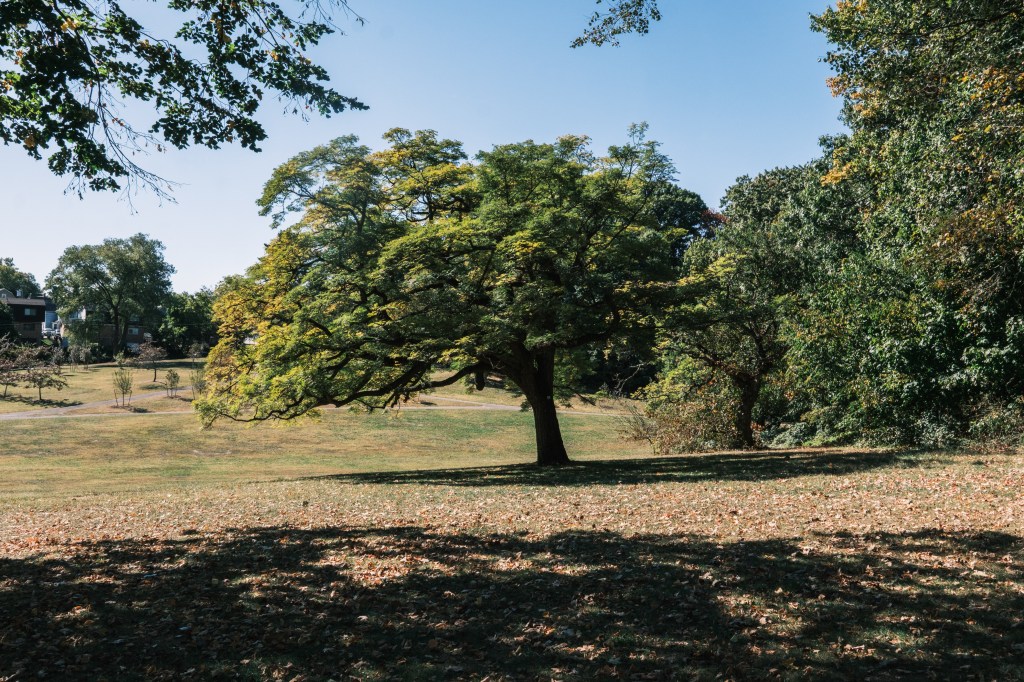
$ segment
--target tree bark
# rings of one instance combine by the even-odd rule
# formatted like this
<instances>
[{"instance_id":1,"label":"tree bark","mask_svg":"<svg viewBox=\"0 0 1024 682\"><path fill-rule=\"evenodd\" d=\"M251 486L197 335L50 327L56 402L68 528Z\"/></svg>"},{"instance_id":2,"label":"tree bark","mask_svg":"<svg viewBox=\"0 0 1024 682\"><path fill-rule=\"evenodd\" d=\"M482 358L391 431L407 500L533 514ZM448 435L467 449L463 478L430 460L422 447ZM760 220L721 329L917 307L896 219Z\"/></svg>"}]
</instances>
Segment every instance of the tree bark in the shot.
<instances>
[{"instance_id":1,"label":"tree bark","mask_svg":"<svg viewBox=\"0 0 1024 682\"><path fill-rule=\"evenodd\" d=\"M568 464L569 460L560 431L555 405L552 397L547 395L530 401L534 418L537 449L537 464L543 466Z\"/></svg>"},{"instance_id":2,"label":"tree bark","mask_svg":"<svg viewBox=\"0 0 1024 682\"><path fill-rule=\"evenodd\" d=\"M537 464L541 466L555 466L570 463L561 434L553 394L554 366L554 350L543 350L531 354L530 360L516 379L532 409L534 419L537 450Z\"/></svg>"},{"instance_id":3,"label":"tree bark","mask_svg":"<svg viewBox=\"0 0 1024 682\"><path fill-rule=\"evenodd\" d=\"M756 446L752 422L754 409L758 400L760 391L760 382L756 381L736 382L740 392L740 403L735 423L741 446L745 448L752 448Z\"/></svg>"}]
</instances>

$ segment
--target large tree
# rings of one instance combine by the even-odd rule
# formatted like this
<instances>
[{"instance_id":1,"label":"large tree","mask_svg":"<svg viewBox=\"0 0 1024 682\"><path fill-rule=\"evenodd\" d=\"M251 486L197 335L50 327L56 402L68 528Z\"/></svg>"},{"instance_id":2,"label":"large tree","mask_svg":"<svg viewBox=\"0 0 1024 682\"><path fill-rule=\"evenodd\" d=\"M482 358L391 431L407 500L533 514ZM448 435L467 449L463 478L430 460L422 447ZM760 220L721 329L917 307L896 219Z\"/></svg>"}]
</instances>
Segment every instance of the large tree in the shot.
<instances>
[{"instance_id":1,"label":"large tree","mask_svg":"<svg viewBox=\"0 0 1024 682\"><path fill-rule=\"evenodd\" d=\"M9 258L0 258L0 288L6 289L14 293L20 291L26 296L43 293L33 274L19 270L15 265L13 259Z\"/></svg>"},{"instance_id":2,"label":"large tree","mask_svg":"<svg viewBox=\"0 0 1024 682\"><path fill-rule=\"evenodd\" d=\"M661 223L653 211L660 190L674 171L655 143L643 140L643 127L634 127L631 141L597 158L583 137L567 136L552 144L528 142L500 146L479 155L477 164L467 164L460 144L426 132L391 131L385 136L391 146L375 154L349 136L301 155L280 167L267 185L261 204L280 223L297 211L302 217L273 240L259 264L227 286L215 305L221 337L208 365L211 390L199 406L205 417L261 420L298 417L318 406L359 403L372 408L392 406L416 392L472 378L480 388L489 374L504 377L520 388L534 414L538 464L568 462L556 415L557 390L582 356L650 327L654 316L675 296L677 271L673 246L692 226Z\"/></svg>"},{"instance_id":3,"label":"large tree","mask_svg":"<svg viewBox=\"0 0 1024 682\"><path fill-rule=\"evenodd\" d=\"M346 0L297 0L280 5L266 0L227 1L223 0L166 0L158 23L177 28L165 32L145 26L114 0L6 0L0 4L0 141L20 145L32 158L45 158L54 174L70 176L75 189L109 190L138 180L159 190L165 184L137 164L138 153L198 145L214 148L233 141L256 151L267 133L254 115L271 92L285 101L291 110L329 115L349 108L366 108L356 98L344 96L325 85L328 73L305 54L336 28L327 13L332 8L348 13ZM125 104L132 102L147 103L154 113L151 119L141 123Z\"/></svg>"},{"instance_id":4,"label":"large tree","mask_svg":"<svg viewBox=\"0 0 1024 682\"><path fill-rule=\"evenodd\" d=\"M126 239L108 239L97 245L72 246L66 249L60 258L57 267L47 276L46 285L64 320L70 319L72 313L86 308L90 313L105 315L114 327L117 348L124 348L129 326L135 320L144 324L152 324L160 319L160 308L168 298L171 288L170 277L175 269L164 260L162 243L143 234L138 234Z\"/></svg>"},{"instance_id":5,"label":"large tree","mask_svg":"<svg viewBox=\"0 0 1024 682\"><path fill-rule=\"evenodd\" d=\"M887 440L940 443L962 434L1008 405L1019 412L1024 385L1024 193L1021 153L1024 143L1024 8L1018 0L873 0L869 2L842 2L815 18L815 25L834 45L826 59L837 72L830 85L844 100L844 117L852 132L836 144L826 183L870 188L859 214L864 249L848 260L811 302L819 321L807 327L823 345L805 344L799 351L817 377L833 376L828 385L833 404L844 405L848 421Z\"/></svg>"},{"instance_id":6,"label":"large tree","mask_svg":"<svg viewBox=\"0 0 1024 682\"><path fill-rule=\"evenodd\" d=\"M217 339L216 327L212 319L214 292L207 288L203 288L195 293L171 293L165 307L165 313L157 332L158 341L174 357L184 357L193 345L208 348L215 344Z\"/></svg>"}]
</instances>

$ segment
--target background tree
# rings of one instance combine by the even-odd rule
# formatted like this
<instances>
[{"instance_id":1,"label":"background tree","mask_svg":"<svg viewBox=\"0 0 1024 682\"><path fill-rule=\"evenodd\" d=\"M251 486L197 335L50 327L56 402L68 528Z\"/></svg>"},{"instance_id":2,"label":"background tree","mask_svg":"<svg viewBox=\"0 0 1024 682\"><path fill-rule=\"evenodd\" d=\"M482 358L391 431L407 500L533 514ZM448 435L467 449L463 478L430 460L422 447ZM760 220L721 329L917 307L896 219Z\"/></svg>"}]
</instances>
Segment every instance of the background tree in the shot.
<instances>
[{"instance_id":1,"label":"background tree","mask_svg":"<svg viewBox=\"0 0 1024 682\"><path fill-rule=\"evenodd\" d=\"M695 436L683 439L687 447L755 447L754 414L766 383L780 368L787 352L781 333L788 300L799 288L804 263L778 222L792 198L805 182L806 169L775 169L754 179L742 178L725 194L725 221L708 237L694 241L682 256L683 283L699 294L674 310L665 325L665 372L661 381L646 392L658 408L671 404L677 419L701 422L701 428L691 429Z\"/></svg>"},{"instance_id":2,"label":"background tree","mask_svg":"<svg viewBox=\"0 0 1024 682\"><path fill-rule=\"evenodd\" d=\"M810 371L801 354L794 370L794 347L805 353L810 338L835 327L810 310L819 293L833 286L836 270L862 249L858 234L862 201L851 182L840 186L820 183L829 163L821 160L803 166L770 170L753 178L742 177L725 193L723 222L695 240L682 255L683 282L695 295L667 315L661 348L661 370L657 380L639 394L648 402L644 413L633 414L628 431L639 439L651 441L660 451L745 447L785 440L789 444L819 435L813 425L792 430L781 425L818 417L815 408L828 402L827 392L817 391L823 378ZM827 149L836 141L824 140Z\"/></svg>"},{"instance_id":3,"label":"background tree","mask_svg":"<svg viewBox=\"0 0 1024 682\"><path fill-rule=\"evenodd\" d=\"M231 281L215 304L222 339L209 358L207 398L198 406L208 421L219 416L255 420L296 417L320 405L361 404L371 408L394 405L411 394L471 377L480 389L489 374L506 378L522 391L534 414L539 464L559 464L568 460L555 414L558 384L567 384L588 352L653 327L653 316L676 295L676 271L671 245L677 234L660 225L653 211L658 188L671 178L672 166L638 125L629 144L611 148L606 158L593 155L584 137L566 137L553 144L524 143L500 146L479 155L477 165L464 164L461 144L427 132L390 131L388 149L373 154L349 136L302 155L280 167L266 187L261 204L281 222L292 210L303 213L298 223L282 231L246 277Z\"/></svg>"},{"instance_id":4,"label":"background tree","mask_svg":"<svg viewBox=\"0 0 1024 682\"><path fill-rule=\"evenodd\" d=\"M880 0L867 3L840 3L815 19L815 25L836 45L826 58L836 71L832 89L844 99L844 116L852 135L837 142L826 181L838 187L853 184L871 189L861 210L858 231L865 247L834 272L833 285L818 291L807 309L818 319L805 327L811 334L798 348L802 369L842 413L836 415L851 433L868 432L874 440L942 444L966 434L992 414L1012 407L1024 390L1024 232L1024 180L1019 155L1024 139L1024 7L1013 1Z\"/></svg>"},{"instance_id":5,"label":"background tree","mask_svg":"<svg viewBox=\"0 0 1024 682\"><path fill-rule=\"evenodd\" d=\"M170 276L175 270L163 257L163 244L142 234L137 234L127 239L108 239L99 245L73 246L66 249L60 258L57 266L47 277L46 286L57 305L63 319L68 320L73 313L86 309L93 314L106 315L114 327L116 340L115 347L124 349L129 326L134 318L144 324L151 324L159 320L159 309L170 293Z\"/></svg>"},{"instance_id":6,"label":"background tree","mask_svg":"<svg viewBox=\"0 0 1024 682\"><path fill-rule=\"evenodd\" d=\"M21 337L17 328L13 313L9 305L0 302L0 343L4 340L15 340Z\"/></svg>"},{"instance_id":7,"label":"background tree","mask_svg":"<svg viewBox=\"0 0 1024 682\"><path fill-rule=\"evenodd\" d=\"M213 307L214 293L210 289L204 288L193 294L187 292L179 293L171 293L165 305L164 315L156 334L162 346L174 357L185 357L194 343L208 348L214 346L217 340L216 326L213 321Z\"/></svg>"},{"instance_id":8,"label":"background tree","mask_svg":"<svg viewBox=\"0 0 1024 682\"><path fill-rule=\"evenodd\" d=\"M325 85L328 73L309 59L305 53L336 29L327 12L333 8L348 14L346 0L289 2L296 12L264 0L230 3L212 0L194 2L166 1L162 20L177 29L162 34L146 27L112 0L63 0L51 3L14 0L0 6L0 141L21 145L31 157L46 159L54 174L70 177L75 190L113 190L139 182L160 191L167 184L135 163L138 153L199 144L213 149L234 141L255 151L267 134L255 116L267 93L275 92L296 112L314 111L326 116L351 108L366 108L357 99L341 95ZM147 103L154 112L153 120L134 124L123 112L131 101Z\"/></svg>"},{"instance_id":9,"label":"background tree","mask_svg":"<svg viewBox=\"0 0 1024 682\"><path fill-rule=\"evenodd\" d=\"M0 288L6 289L16 294L20 290L24 296L30 296L34 294L41 294L42 290L35 278L32 274L19 270L15 265L13 259L9 258L0 258Z\"/></svg>"},{"instance_id":10,"label":"background tree","mask_svg":"<svg viewBox=\"0 0 1024 682\"><path fill-rule=\"evenodd\" d=\"M145 342L140 345L136 352L136 358L138 363L151 369L153 373L153 382L157 381L158 362L167 358L168 354L166 350L151 342Z\"/></svg>"}]
</instances>

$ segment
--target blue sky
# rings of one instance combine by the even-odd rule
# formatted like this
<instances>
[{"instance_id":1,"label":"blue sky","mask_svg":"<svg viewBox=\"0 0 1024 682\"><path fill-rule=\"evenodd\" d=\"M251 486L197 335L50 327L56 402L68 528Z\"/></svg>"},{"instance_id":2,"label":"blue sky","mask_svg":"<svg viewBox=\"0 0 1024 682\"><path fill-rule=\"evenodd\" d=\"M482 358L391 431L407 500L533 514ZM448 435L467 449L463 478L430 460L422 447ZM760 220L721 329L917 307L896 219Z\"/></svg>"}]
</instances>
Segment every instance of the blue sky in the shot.
<instances>
[{"instance_id":1,"label":"blue sky","mask_svg":"<svg viewBox=\"0 0 1024 682\"><path fill-rule=\"evenodd\" d=\"M713 207L736 177L806 161L817 155L819 136L840 131L839 104L826 90L827 67L819 61L829 46L809 28L809 15L825 9L827 0L662 0L663 18L646 37L627 36L620 48L568 48L594 9L593 0L431 0L350 0L367 22L363 27L338 17L347 35L333 36L312 55L329 68L335 89L369 103L370 110L307 121L283 113L284 104L269 100L261 115L270 135L259 155L239 148L177 150L141 159L142 165L182 184L175 192L177 204L161 203L145 192L132 198L134 210L115 195L65 196L66 181L51 176L43 163L31 161L20 148L0 147L0 256L8 256L42 282L66 247L144 232L166 244L165 258L176 267L175 290L193 291L240 272L257 259L272 235L268 219L259 216L254 202L274 167L294 154L340 135L353 133L375 148L388 128L430 129L462 141L470 154L493 145L529 139L548 142L565 133L590 135L598 152L624 141L629 123L644 121L678 169L679 184L698 193Z\"/></svg>"}]
</instances>

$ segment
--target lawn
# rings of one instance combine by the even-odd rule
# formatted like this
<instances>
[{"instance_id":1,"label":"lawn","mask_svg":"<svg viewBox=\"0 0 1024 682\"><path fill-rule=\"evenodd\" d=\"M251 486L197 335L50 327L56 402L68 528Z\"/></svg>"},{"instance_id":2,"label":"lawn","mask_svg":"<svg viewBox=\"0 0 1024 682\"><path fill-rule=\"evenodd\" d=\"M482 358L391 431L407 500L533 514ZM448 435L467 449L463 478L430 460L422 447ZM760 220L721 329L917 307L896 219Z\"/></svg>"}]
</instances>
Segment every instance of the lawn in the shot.
<instances>
[{"instance_id":1,"label":"lawn","mask_svg":"<svg viewBox=\"0 0 1024 682\"><path fill-rule=\"evenodd\" d=\"M70 365L64 365L62 375L68 385L61 390L43 389L43 400L39 401L39 394L36 388L21 386L9 387L6 398L0 397L0 414L36 410L57 407L71 407L104 400L113 405L114 397L113 374L116 368L113 363L91 364L87 370L83 365L73 371ZM157 363L157 382L152 382L153 374L151 369L142 367L134 369L135 395L164 390L162 383L167 370L174 369L179 373L182 386L189 383L190 360L165 360ZM190 391L179 391L180 396L190 395Z\"/></svg>"},{"instance_id":2,"label":"lawn","mask_svg":"<svg viewBox=\"0 0 1024 682\"><path fill-rule=\"evenodd\" d=\"M198 486L337 474L531 462L535 457L531 414L517 411L441 411L409 410L390 413L355 414L345 410L327 410L319 420L287 424L254 426L222 422L204 431L194 415L115 414L103 417L0 421L0 438L13 445L0 459L0 508L102 493L176 492L182 485ZM624 442L617 435L618 423L614 417L567 415L562 420L567 446L580 457L598 459L645 454L645 447Z\"/></svg>"},{"instance_id":3,"label":"lawn","mask_svg":"<svg viewBox=\"0 0 1024 682\"><path fill-rule=\"evenodd\" d=\"M573 455L586 462L555 471L532 468L529 416L518 412L408 411L396 417L328 412L321 421L294 428L220 426L202 433L187 414L47 420L49 439L36 434L41 422L0 422L7 453L0 462L0 679L368 679L1024 679L1024 536L1024 461L1010 454L888 452L850 449L723 453L655 458L617 438L615 418L579 414L562 419Z\"/></svg>"}]
</instances>

